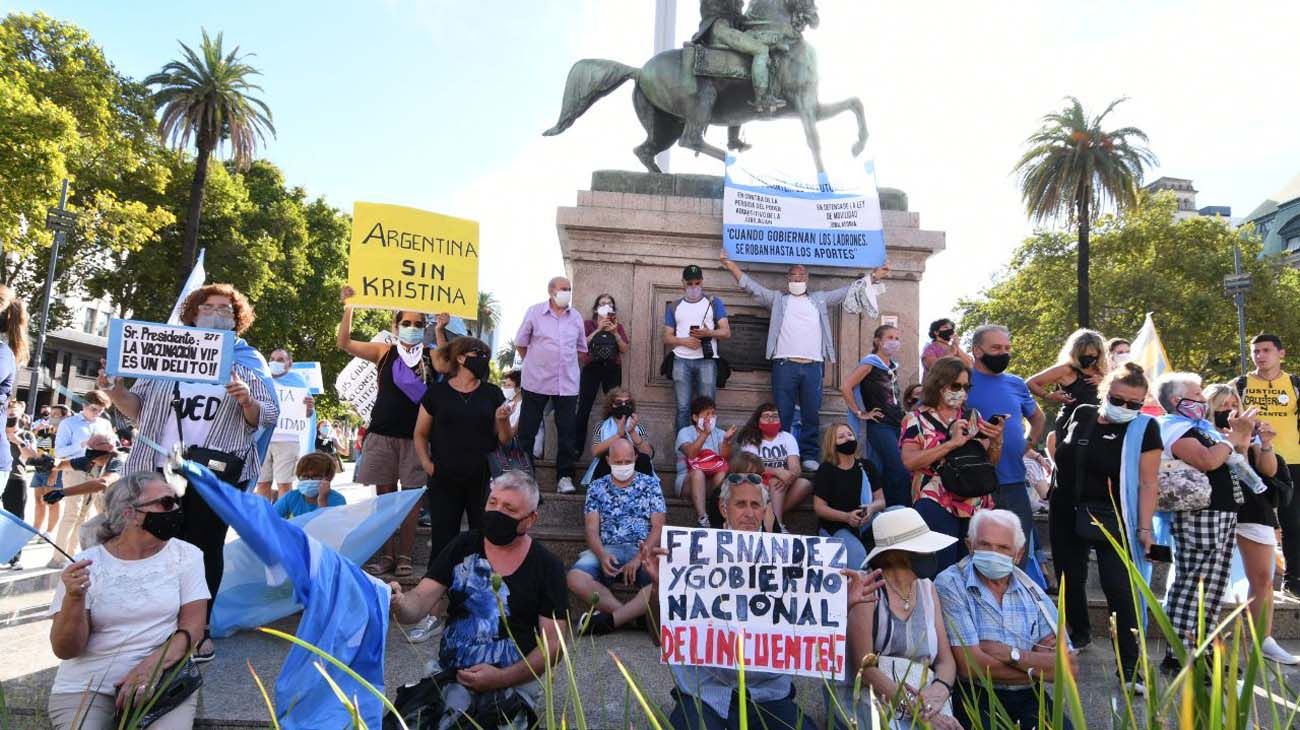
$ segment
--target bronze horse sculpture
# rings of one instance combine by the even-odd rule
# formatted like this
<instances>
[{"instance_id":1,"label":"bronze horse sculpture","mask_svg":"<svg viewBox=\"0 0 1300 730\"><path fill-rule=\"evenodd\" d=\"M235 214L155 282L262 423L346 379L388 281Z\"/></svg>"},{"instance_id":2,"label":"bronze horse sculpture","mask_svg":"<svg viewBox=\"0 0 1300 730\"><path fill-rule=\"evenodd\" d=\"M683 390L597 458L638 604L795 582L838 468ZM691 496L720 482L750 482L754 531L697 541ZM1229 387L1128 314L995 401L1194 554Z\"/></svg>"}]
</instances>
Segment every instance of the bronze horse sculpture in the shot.
<instances>
[{"instance_id":1,"label":"bronze horse sculpture","mask_svg":"<svg viewBox=\"0 0 1300 730\"><path fill-rule=\"evenodd\" d=\"M818 19L814 0L753 0L747 20L768 28L784 28L790 40L785 51L774 54L773 90L787 105L775 114L756 111L751 104L752 84L747 78L697 74L694 53L732 53L690 46L658 53L639 69L605 59L583 59L574 64L568 75L560 119L544 136L558 135L570 127L592 105L630 79L635 80L633 106L648 136L633 152L650 172L661 172L653 157L675 144L723 160L727 153L705 141L704 134L709 125L728 126L728 149L743 150L749 147L740 138L740 127L750 121L797 116L802 123L808 145L818 172L824 172L817 123L850 110L858 123L858 138L851 151L855 157L863 151L868 135L862 102L855 97L823 105L818 97L815 49L801 38L804 27L816 27Z\"/></svg>"}]
</instances>

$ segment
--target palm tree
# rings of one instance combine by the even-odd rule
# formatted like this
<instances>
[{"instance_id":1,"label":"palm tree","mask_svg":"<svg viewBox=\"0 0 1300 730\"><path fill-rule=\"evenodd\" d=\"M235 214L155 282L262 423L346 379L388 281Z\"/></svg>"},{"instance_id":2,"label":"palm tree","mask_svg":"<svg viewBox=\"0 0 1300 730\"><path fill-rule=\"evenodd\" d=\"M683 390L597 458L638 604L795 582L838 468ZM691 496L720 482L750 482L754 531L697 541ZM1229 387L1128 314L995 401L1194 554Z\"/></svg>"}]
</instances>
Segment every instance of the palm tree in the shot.
<instances>
[{"instance_id":1,"label":"palm tree","mask_svg":"<svg viewBox=\"0 0 1300 730\"><path fill-rule=\"evenodd\" d=\"M179 278L184 279L195 259L205 183L211 154L223 143L229 140L233 161L237 169L244 169L251 161L259 141L265 144L265 132L275 133L269 107L252 93L261 91L261 87L251 82L252 77L260 75L260 71L244 62L238 47L225 55L220 32L213 40L204 29L198 54L182 42L182 59L169 62L158 72L145 79L145 85L158 87L153 97L154 108L161 112L159 136L178 150L188 147L192 139L197 151L196 164L186 219L182 255L178 267Z\"/></svg>"},{"instance_id":2,"label":"palm tree","mask_svg":"<svg viewBox=\"0 0 1300 730\"><path fill-rule=\"evenodd\" d=\"M509 339L496 354L496 362L502 372L507 372L513 369L516 358L516 347L514 339Z\"/></svg>"},{"instance_id":3,"label":"palm tree","mask_svg":"<svg viewBox=\"0 0 1300 730\"><path fill-rule=\"evenodd\" d=\"M496 329L500 322L500 305L493 293L480 291L478 295L477 316L477 337L482 340L484 333Z\"/></svg>"},{"instance_id":4,"label":"palm tree","mask_svg":"<svg viewBox=\"0 0 1300 730\"><path fill-rule=\"evenodd\" d=\"M1068 103L1061 111L1044 116L1042 127L1027 139L1028 148L1013 170L1018 175L1022 196L1028 215L1037 222L1062 216L1078 227L1077 271L1078 285L1077 302L1079 327L1090 327L1089 294L1089 234L1091 218L1112 202L1120 210L1134 206L1145 166L1156 164L1156 158L1146 146L1148 136L1136 126L1107 131L1101 127L1106 116L1126 98L1115 99L1098 117L1089 120L1077 98L1068 97Z\"/></svg>"}]
</instances>

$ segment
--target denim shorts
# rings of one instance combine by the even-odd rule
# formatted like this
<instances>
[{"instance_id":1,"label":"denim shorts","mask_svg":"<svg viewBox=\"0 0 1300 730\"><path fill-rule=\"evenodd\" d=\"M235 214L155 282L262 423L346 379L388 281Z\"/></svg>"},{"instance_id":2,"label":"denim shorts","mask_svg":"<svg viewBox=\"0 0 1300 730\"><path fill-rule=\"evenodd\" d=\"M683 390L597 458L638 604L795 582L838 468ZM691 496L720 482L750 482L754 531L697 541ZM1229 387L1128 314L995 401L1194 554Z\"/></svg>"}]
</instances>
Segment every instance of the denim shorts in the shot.
<instances>
[{"instance_id":1,"label":"denim shorts","mask_svg":"<svg viewBox=\"0 0 1300 730\"><path fill-rule=\"evenodd\" d=\"M605 575L595 554L590 550L584 550L571 569L585 573L605 585L610 586L622 581L621 575L616 575L612 577ZM606 551L614 557L616 565L620 567L636 557L640 546L633 544L614 544L604 546ZM643 587L653 582L643 568L638 568L635 582L638 587Z\"/></svg>"},{"instance_id":2,"label":"denim shorts","mask_svg":"<svg viewBox=\"0 0 1300 730\"><path fill-rule=\"evenodd\" d=\"M34 472L30 481L27 487L34 489L45 488L49 486L48 482L52 472L45 471L47 472Z\"/></svg>"}]
</instances>

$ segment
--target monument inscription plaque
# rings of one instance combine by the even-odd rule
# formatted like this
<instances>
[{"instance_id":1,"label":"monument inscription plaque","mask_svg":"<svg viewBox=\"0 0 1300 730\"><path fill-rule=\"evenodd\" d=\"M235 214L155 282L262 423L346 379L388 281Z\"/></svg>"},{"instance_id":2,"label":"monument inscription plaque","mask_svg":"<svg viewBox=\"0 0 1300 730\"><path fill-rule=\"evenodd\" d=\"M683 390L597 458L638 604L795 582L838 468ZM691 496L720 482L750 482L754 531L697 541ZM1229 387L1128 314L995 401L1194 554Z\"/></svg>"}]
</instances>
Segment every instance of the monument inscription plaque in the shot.
<instances>
[{"instance_id":1,"label":"monument inscription plaque","mask_svg":"<svg viewBox=\"0 0 1300 730\"><path fill-rule=\"evenodd\" d=\"M731 337L724 342L721 349L722 356L726 358L734 371L771 371L771 363L765 355L770 318L762 316L742 314L729 314L728 319L731 330Z\"/></svg>"}]
</instances>

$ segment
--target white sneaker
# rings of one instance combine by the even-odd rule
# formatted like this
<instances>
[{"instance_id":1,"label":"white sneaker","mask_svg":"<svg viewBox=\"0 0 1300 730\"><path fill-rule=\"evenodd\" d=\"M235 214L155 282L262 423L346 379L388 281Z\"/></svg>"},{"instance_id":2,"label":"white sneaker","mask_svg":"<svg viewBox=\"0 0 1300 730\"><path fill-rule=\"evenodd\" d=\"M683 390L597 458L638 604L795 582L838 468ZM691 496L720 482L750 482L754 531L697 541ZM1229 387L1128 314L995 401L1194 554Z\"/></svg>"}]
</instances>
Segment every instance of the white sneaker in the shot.
<instances>
[{"instance_id":1,"label":"white sneaker","mask_svg":"<svg viewBox=\"0 0 1300 730\"><path fill-rule=\"evenodd\" d=\"M557 485L557 492L560 494L570 494L575 492L576 488L570 477L565 477L560 479Z\"/></svg>"},{"instance_id":2,"label":"white sneaker","mask_svg":"<svg viewBox=\"0 0 1300 730\"><path fill-rule=\"evenodd\" d=\"M407 632L408 639L413 643L424 643L440 632L443 627L439 618L432 616L426 616L425 618L410 628Z\"/></svg>"},{"instance_id":3,"label":"white sneaker","mask_svg":"<svg viewBox=\"0 0 1300 730\"><path fill-rule=\"evenodd\" d=\"M1141 681L1135 680L1128 685L1131 690L1134 697L1146 697L1146 685Z\"/></svg>"},{"instance_id":4,"label":"white sneaker","mask_svg":"<svg viewBox=\"0 0 1300 730\"><path fill-rule=\"evenodd\" d=\"M820 465L817 461L810 459L802 461L802 466L803 470L808 471L814 472L818 470Z\"/></svg>"},{"instance_id":5,"label":"white sneaker","mask_svg":"<svg viewBox=\"0 0 1300 730\"><path fill-rule=\"evenodd\" d=\"M1262 652L1265 658L1276 663L1287 665L1295 665L1300 664L1300 658L1291 654L1278 644L1272 636L1266 638L1262 644Z\"/></svg>"}]
</instances>

